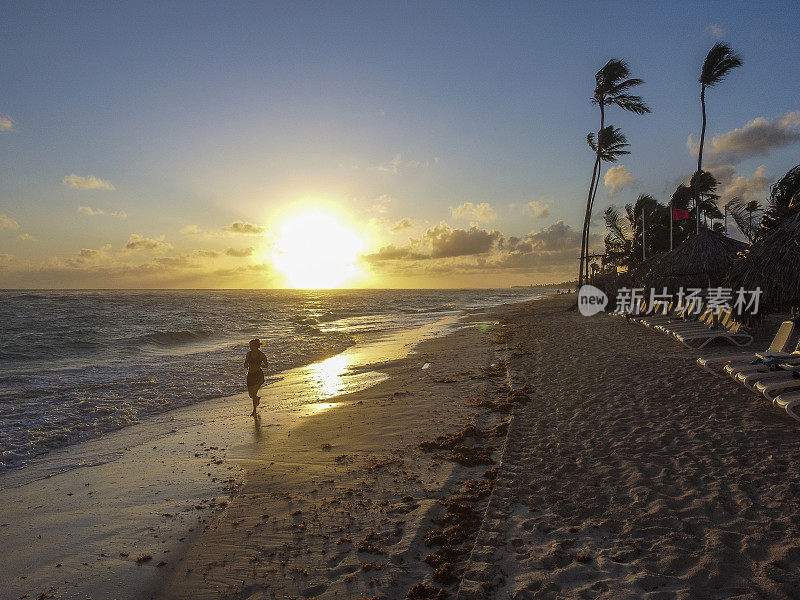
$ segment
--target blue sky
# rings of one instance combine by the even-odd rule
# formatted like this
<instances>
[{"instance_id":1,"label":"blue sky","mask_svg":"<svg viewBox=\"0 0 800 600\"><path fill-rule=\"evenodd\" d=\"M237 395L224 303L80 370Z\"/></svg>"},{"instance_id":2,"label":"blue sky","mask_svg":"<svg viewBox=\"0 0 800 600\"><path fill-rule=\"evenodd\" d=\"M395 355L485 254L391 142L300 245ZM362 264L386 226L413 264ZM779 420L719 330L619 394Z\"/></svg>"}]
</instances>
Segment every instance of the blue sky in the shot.
<instances>
[{"instance_id":1,"label":"blue sky","mask_svg":"<svg viewBox=\"0 0 800 600\"><path fill-rule=\"evenodd\" d=\"M611 57L625 58L645 84L638 89L654 112L640 117L612 109L608 120L626 132L633 153L620 161L633 181L612 197L604 186L597 204L624 204L645 191L665 201L679 180L694 167L686 137L700 132L698 71L707 50L721 38L742 55L745 65L708 93L709 139L719 136L726 186L742 175L739 188L765 199L766 186L800 161L794 118L780 119L800 109L800 42L795 38L800 9L796 3L443 3L79 3L3 3L0 24L0 63L5 83L0 92L0 117L10 123L0 135L0 210L8 226L0 228L0 286L282 286L268 259L277 227L294 212L326 208L365 237L368 253L389 246L436 254L435 240L459 230L495 232L491 253L479 243L475 252L430 259L365 263L370 275L352 285L505 285L571 277L573 249L562 238L580 225L593 157L584 140L599 120L590 102L595 72ZM727 134L759 117L773 139L723 158ZM508 238L528 238L541 251L523 266L492 258ZM110 189L94 189L83 178L72 188L63 178L73 175L105 181ZM258 234L238 236L229 228L234 221L256 225ZM254 248L247 258L223 255L228 248ZM126 250L133 235L157 242ZM202 251L221 253L212 263L199 264ZM391 231L405 218L411 226Z\"/></svg>"}]
</instances>

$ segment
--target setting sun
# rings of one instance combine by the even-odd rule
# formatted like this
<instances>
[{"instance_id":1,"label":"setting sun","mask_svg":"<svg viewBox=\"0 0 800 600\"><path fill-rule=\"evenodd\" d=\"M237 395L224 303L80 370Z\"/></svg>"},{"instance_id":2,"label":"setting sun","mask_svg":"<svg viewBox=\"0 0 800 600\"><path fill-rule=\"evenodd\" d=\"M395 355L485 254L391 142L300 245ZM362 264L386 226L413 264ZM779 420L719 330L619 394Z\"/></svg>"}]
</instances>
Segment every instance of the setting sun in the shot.
<instances>
[{"instance_id":1,"label":"setting sun","mask_svg":"<svg viewBox=\"0 0 800 600\"><path fill-rule=\"evenodd\" d=\"M294 217L281 226L273 259L274 266L283 273L290 287L307 289L318 288L333 288L341 286L358 275L357 258L363 247L363 242L354 232L344 226L333 216L322 213L306 213Z\"/></svg>"}]
</instances>

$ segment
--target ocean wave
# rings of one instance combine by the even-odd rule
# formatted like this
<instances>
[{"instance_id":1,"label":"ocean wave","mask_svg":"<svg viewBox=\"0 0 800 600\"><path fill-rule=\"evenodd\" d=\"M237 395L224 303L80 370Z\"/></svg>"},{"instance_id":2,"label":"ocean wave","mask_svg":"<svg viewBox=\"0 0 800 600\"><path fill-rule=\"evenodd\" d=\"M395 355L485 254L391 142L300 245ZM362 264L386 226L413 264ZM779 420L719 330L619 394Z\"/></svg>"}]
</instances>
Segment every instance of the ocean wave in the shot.
<instances>
[{"instance_id":1,"label":"ocean wave","mask_svg":"<svg viewBox=\"0 0 800 600\"><path fill-rule=\"evenodd\" d=\"M127 342L140 346L146 346L150 345L160 347L167 347L187 345L194 343L206 341L221 333L211 330L202 329L198 330L190 330L158 331L149 333L133 338Z\"/></svg>"}]
</instances>

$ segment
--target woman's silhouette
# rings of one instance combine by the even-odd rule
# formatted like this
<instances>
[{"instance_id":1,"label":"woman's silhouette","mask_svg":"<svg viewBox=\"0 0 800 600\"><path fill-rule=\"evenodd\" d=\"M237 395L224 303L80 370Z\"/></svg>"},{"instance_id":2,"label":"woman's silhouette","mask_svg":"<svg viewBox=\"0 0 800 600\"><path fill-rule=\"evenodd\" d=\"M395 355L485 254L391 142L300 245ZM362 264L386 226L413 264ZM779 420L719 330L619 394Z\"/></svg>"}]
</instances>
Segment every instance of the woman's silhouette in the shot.
<instances>
[{"instance_id":1,"label":"woman's silhouette","mask_svg":"<svg viewBox=\"0 0 800 600\"><path fill-rule=\"evenodd\" d=\"M256 408L259 404L260 398L257 394L265 380L264 373L261 366L268 367L268 361L266 355L259 349L263 344L260 339L256 338L249 342L250 351L246 355L244 363L248 371L246 380L249 395L253 402L253 409L251 416L256 416Z\"/></svg>"}]
</instances>

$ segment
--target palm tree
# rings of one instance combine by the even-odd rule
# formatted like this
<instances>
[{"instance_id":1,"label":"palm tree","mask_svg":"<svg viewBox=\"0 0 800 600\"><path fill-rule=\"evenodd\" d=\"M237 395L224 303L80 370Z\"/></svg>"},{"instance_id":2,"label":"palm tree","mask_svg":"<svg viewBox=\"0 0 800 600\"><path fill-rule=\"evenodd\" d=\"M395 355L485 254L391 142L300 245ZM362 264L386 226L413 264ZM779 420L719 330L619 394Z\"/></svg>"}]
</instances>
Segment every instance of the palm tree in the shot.
<instances>
[{"instance_id":1,"label":"palm tree","mask_svg":"<svg viewBox=\"0 0 800 600\"><path fill-rule=\"evenodd\" d=\"M737 226L752 245L757 236L760 219L762 211L760 203L756 200L745 203L740 198L734 198L726 205L729 210L732 217ZM756 220L754 221L754 215Z\"/></svg>"},{"instance_id":2,"label":"palm tree","mask_svg":"<svg viewBox=\"0 0 800 600\"><path fill-rule=\"evenodd\" d=\"M708 53L703 64L700 79L701 89L702 126L698 156L697 173L702 172L702 162L704 142L707 121L706 112L705 95L707 87L712 87L724 79L731 70L742 65L742 59L726 44L722 42L717 42ZM699 211L697 211L697 233L699 233L700 221Z\"/></svg>"},{"instance_id":3,"label":"palm tree","mask_svg":"<svg viewBox=\"0 0 800 600\"><path fill-rule=\"evenodd\" d=\"M588 242L591 217L591 212L599 181L602 160L601 153L602 144L601 135L605 125L605 107L614 105L636 114L642 114L650 112L640 96L629 94L630 89L642 84L643 80L629 77L629 68L625 60L611 59L596 73L596 85L592 102L600 107L600 125L597 136L598 140L595 150L596 155L587 200L587 207L583 228L579 275L579 285L583 282L585 274L588 274L587 266Z\"/></svg>"},{"instance_id":4,"label":"palm tree","mask_svg":"<svg viewBox=\"0 0 800 600\"><path fill-rule=\"evenodd\" d=\"M692 176L689 188L691 189L695 202L694 211L698 220L702 214L707 220L712 214L714 218L722 218L723 216L716 205L716 200L720 199L716 192L718 182L714 176L709 172L705 171L699 171Z\"/></svg>"},{"instance_id":5,"label":"palm tree","mask_svg":"<svg viewBox=\"0 0 800 600\"><path fill-rule=\"evenodd\" d=\"M786 219L800 210L800 164L791 169L777 182L770 189L770 199L760 222L761 228L760 235L764 235L777 227Z\"/></svg>"},{"instance_id":6,"label":"palm tree","mask_svg":"<svg viewBox=\"0 0 800 600\"><path fill-rule=\"evenodd\" d=\"M643 261L642 242L646 242L646 257L651 257L668 249L669 208L647 194L640 194L634 204L626 204L622 214L613 205L607 208L604 215L607 233L604 239L605 247L605 255L604 262L633 268ZM645 216L644 235L642 217Z\"/></svg>"}]
</instances>

